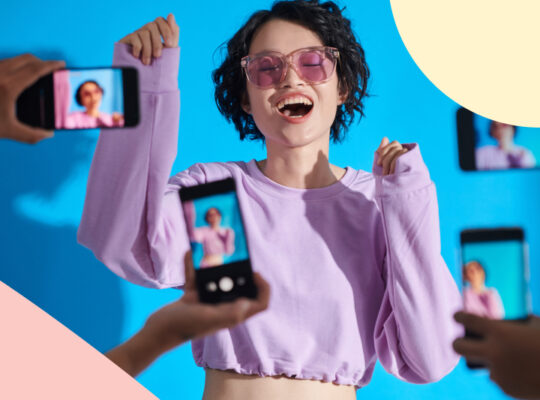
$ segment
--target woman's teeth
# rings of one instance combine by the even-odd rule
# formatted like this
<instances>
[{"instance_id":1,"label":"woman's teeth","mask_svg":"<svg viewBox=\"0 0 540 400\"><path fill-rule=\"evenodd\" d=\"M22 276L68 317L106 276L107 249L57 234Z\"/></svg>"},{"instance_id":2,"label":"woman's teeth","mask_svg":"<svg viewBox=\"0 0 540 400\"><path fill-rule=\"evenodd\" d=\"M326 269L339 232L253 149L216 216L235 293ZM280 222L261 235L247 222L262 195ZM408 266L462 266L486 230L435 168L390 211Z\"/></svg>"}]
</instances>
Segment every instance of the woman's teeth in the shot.
<instances>
[{"instance_id":1,"label":"woman's teeth","mask_svg":"<svg viewBox=\"0 0 540 400\"><path fill-rule=\"evenodd\" d=\"M280 113L288 117L293 118L300 118L304 116L309 113L313 105L312 101L305 97L301 96L294 97L290 97L281 101L276 105Z\"/></svg>"},{"instance_id":2,"label":"woman's teeth","mask_svg":"<svg viewBox=\"0 0 540 400\"><path fill-rule=\"evenodd\" d=\"M286 105L296 104L295 105L303 104L304 105L311 106L313 105L312 101L305 97L299 96L297 97L293 97L287 98L281 101L277 104L277 108L281 111Z\"/></svg>"}]
</instances>

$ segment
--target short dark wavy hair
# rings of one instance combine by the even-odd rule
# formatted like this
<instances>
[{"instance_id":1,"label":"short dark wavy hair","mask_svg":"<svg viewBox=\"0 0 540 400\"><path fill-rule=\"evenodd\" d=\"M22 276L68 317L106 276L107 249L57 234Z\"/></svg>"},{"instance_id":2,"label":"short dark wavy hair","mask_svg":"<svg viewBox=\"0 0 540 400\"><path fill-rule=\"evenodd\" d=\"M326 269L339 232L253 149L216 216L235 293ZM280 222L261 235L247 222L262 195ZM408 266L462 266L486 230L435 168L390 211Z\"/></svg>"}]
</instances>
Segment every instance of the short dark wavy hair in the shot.
<instances>
[{"instance_id":1,"label":"short dark wavy hair","mask_svg":"<svg viewBox=\"0 0 540 400\"><path fill-rule=\"evenodd\" d=\"M82 103L81 93L83 86L89 83L95 84L99 89L101 92L103 96L104 94L104 89L94 80L87 80L80 84L77 90L76 89L75 97L76 103L80 106L84 105Z\"/></svg>"},{"instance_id":2,"label":"short dark wavy hair","mask_svg":"<svg viewBox=\"0 0 540 400\"><path fill-rule=\"evenodd\" d=\"M366 63L364 50L358 42L352 30L350 21L342 15L342 10L332 0L321 3L317 0L275 1L270 10L262 10L253 14L246 23L226 44L227 53L224 62L211 74L215 87L215 100L219 110L229 122L233 122L240 135L240 139L264 140L264 137L257 127L252 116L242 109L242 102L246 95L246 79L240 66L241 58L248 54L254 34L262 25L271 20L278 19L300 24L317 34L324 45L337 48L340 53L337 68L340 92L347 92L347 99L338 109L331 130L331 138L335 143L343 140L344 134L353 121L357 112L363 117L364 99L367 95L367 84L369 76L369 70Z\"/></svg>"}]
</instances>

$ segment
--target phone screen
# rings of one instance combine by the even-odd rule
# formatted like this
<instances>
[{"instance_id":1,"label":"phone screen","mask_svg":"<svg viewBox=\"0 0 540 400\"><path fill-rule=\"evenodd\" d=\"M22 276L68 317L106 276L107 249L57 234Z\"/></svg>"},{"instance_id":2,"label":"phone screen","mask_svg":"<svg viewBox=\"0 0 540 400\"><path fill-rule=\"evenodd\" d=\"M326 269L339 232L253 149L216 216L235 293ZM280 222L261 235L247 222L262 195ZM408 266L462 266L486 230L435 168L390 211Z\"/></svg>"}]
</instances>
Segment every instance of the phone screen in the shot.
<instances>
[{"instance_id":1,"label":"phone screen","mask_svg":"<svg viewBox=\"0 0 540 400\"><path fill-rule=\"evenodd\" d=\"M180 188L179 192L194 264L197 289L201 302L216 303L227 301L232 301L240 297L256 298L257 294L248 249L247 241L239 203L236 193L236 185L234 179L230 178L189 187Z\"/></svg>"},{"instance_id":2,"label":"phone screen","mask_svg":"<svg viewBox=\"0 0 540 400\"><path fill-rule=\"evenodd\" d=\"M235 191L217 194L188 201L183 203L183 207L188 231L195 269L216 267L249 259L248 257L247 245L239 207Z\"/></svg>"},{"instance_id":3,"label":"phone screen","mask_svg":"<svg viewBox=\"0 0 540 400\"><path fill-rule=\"evenodd\" d=\"M53 73L54 101L55 129L83 129L121 127L125 126L124 109L124 86L122 68L97 68L95 69L84 69L60 70Z\"/></svg>"},{"instance_id":4,"label":"phone screen","mask_svg":"<svg viewBox=\"0 0 540 400\"><path fill-rule=\"evenodd\" d=\"M485 118L461 107L457 112L457 123L460 165L463 170L500 170L520 168L538 168L540 164L540 129L514 126Z\"/></svg>"},{"instance_id":5,"label":"phone screen","mask_svg":"<svg viewBox=\"0 0 540 400\"><path fill-rule=\"evenodd\" d=\"M461 245L464 311L493 319L507 319L514 320L526 318L530 310L529 304L527 254L522 230L518 228L510 229L493 229L469 230L461 232Z\"/></svg>"}]
</instances>

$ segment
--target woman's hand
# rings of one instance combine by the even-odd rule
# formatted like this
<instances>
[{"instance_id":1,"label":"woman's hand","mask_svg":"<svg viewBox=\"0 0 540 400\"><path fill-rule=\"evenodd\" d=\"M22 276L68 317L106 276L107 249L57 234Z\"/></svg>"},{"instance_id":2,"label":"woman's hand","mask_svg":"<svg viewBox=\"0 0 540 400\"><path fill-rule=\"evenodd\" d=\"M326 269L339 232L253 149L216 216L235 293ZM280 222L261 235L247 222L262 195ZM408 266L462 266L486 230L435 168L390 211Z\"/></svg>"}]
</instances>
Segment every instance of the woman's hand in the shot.
<instances>
[{"instance_id":1,"label":"woman's hand","mask_svg":"<svg viewBox=\"0 0 540 400\"><path fill-rule=\"evenodd\" d=\"M123 114L116 112L115 111L112 115L113 126L123 126L124 124L124 118Z\"/></svg>"},{"instance_id":2,"label":"woman's hand","mask_svg":"<svg viewBox=\"0 0 540 400\"><path fill-rule=\"evenodd\" d=\"M395 172L395 168L396 162L399 157L407 152L408 150L402 146L399 142L395 141L389 142L389 138L384 137L381 142L378 149L375 151L378 155L377 165L382 166L383 170L383 176L386 175L392 174Z\"/></svg>"},{"instance_id":3,"label":"woman's hand","mask_svg":"<svg viewBox=\"0 0 540 400\"><path fill-rule=\"evenodd\" d=\"M123 38L118 42L127 44L132 46L132 53L135 58L140 58L143 64L147 65L151 64L152 58L157 58L161 56L162 48L170 48L178 46L179 36L179 28L176 22L173 14L169 14L167 18L159 17L153 21L148 23L139 29Z\"/></svg>"}]
</instances>

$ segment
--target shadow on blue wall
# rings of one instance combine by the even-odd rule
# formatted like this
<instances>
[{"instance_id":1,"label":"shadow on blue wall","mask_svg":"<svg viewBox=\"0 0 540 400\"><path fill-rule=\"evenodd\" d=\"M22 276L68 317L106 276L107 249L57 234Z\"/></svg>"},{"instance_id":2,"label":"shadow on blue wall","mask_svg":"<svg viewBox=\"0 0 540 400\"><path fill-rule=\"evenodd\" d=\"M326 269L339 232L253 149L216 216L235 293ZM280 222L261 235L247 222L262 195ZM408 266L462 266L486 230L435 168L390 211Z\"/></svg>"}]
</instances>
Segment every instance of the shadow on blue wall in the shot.
<instances>
[{"instance_id":1,"label":"shadow on blue wall","mask_svg":"<svg viewBox=\"0 0 540 400\"><path fill-rule=\"evenodd\" d=\"M51 199L58 190L81 164L87 169L96 139L76 132L56 133L56 138L31 146L5 141L0 142L0 168L2 172L2 195L0 199L0 250L2 254L0 269L0 279L61 322L100 351L105 351L119 343L124 319L124 304L118 278L106 269L91 253L76 242L76 223L49 223L46 214L39 218L28 217L14 206L20 197L30 194L41 199Z\"/></svg>"}]
</instances>

